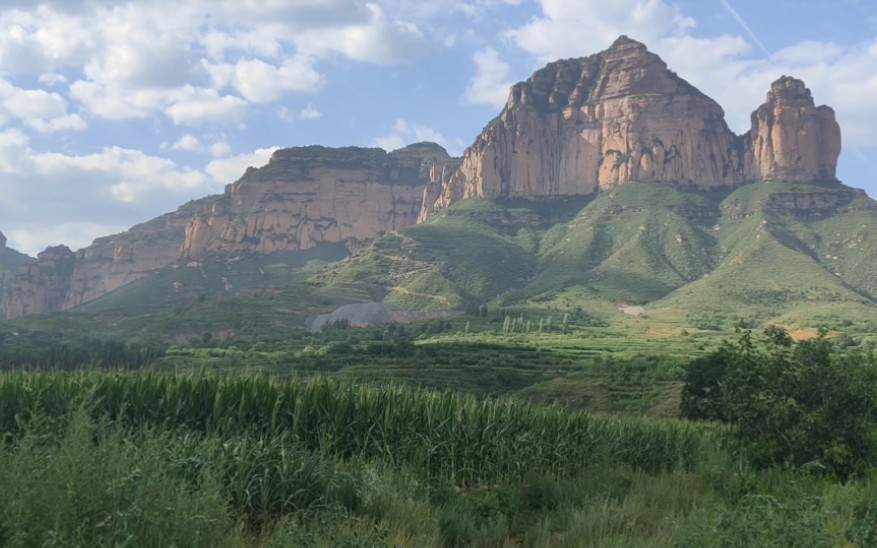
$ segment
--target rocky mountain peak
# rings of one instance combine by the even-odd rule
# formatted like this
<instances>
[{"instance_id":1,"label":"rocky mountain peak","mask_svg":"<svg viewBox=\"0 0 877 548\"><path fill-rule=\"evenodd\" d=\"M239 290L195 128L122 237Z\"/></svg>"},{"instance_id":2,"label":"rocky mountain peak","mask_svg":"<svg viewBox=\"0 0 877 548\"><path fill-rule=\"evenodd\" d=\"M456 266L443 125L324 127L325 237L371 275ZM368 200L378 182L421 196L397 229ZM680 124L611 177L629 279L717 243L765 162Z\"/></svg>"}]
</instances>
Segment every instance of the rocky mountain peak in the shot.
<instances>
[{"instance_id":1,"label":"rocky mountain peak","mask_svg":"<svg viewBox=\"0 0 877 548\"><path fill-rule=\"evenodd\" d=\"M747 180L759 180L774 179L792 182L810 182L816 180L835 180L837 161L841 147L841 135L833 109L824 105L816 107L811 92L801 80L788 76L783 76L772 84L765 103L752 113L750 131L747 137L746 176Z\"/></svg>"},{"instance_id":2,"label":"rocky mountain peak","mask_svg":"<svg viewBox=\"0 0 877 548\"><path fill-rule=\"evenodd\" d=\"M834 179L841 135L831 108L825 106L815 107L810 90L799 80L785 75L772 84L765 103L752 114L752 129L744 136L736 136L727 126L721 106L669 69L664 61L641 43L622 35L607 49L588 57L555 61L536 71L531 77L512 86L506 106L465 152L462 163L453 174L446 171L426 188L420 220L460 199L475 196L537 199L547 197L593 194L630 181L653 182L705 189L728 187L770 179L803 182Z\"/></svg>"},{"instance_id":3,"label":"rocky mountain peak","mask_svg":"<svg viewBox=\"0 0 877 548\"><path fill-rule=\"evenodd\" d=\"M667 68L666 63L640 43L622 35L606 50L592 56L549 63L525 81L513 85L505 108L466 151L459 170L440 184L433 182L426 190L420 220L460 199L472 196L540 199L546 197L592 194L628 181L652 181L710 188L735 185L742 181L742 147L725 123L722 107Z\"/></svg>"},{"instance_id":4,"label":"rocky mountain peak","mask_svg":"<svg viewBox=\"0 0 877 548\"><path fill-rule=\"evenodd\" d=\"M802 80L789 76L784 75L771 84L771 88L767 94L766 103L773 103L785 101L794 102L801 102L805 104L814 105L811 93Z\"/></svg>"},{"instance_id":5,"label":"rocky mountain peak","mask_svg":"<svg viewBox=\"0 0 877 548\"><path fill-rule=\"evenodd\" d=\"M588 57L561 60L550 63L537 71L525 81L512 86L506 108L510 109L531 106L543 112L557 111L566 108L576 108L586 104L617 97L648 93L690 93L702 95L693 87L669 70L661 58L647 49L645 45L622 35L607 50Z\"/></svg>"},{"instance_id":6,"label":"rocky mountain peak","mask_svg":"<svg viewBox=\"0 0 877 548\"><path fill-rule=\"evenodd\" d=\"M7 239L4 234L0 231L0 249L4 249L6 247Z\"/></svg>"}]
</instances>

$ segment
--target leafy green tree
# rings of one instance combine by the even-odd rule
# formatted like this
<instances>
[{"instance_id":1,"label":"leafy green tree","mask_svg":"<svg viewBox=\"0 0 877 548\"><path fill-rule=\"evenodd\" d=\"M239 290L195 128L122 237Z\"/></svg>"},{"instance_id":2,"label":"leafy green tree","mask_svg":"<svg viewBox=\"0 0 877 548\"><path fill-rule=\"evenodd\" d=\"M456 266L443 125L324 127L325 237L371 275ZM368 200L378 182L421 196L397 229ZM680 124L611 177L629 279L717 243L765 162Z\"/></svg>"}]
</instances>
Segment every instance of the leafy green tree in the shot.
<instances>
[{"instance_id":1,"label":"leafy green tree","mask_svg":"<svg viewBox=\"0 0 877 548\"><path fill-rule=\"evenodd\" d=\"M688 364L680 409L686 418L718 420L734 424L736 434L755 464L762 466L807 467L825 471L841 479L863 472L877 463L877 369L872 359L859 353L843 354L836 351L823 329L815 339L793 343L786 332L777 328L766 329L763 343L755 343L750 330L739 327L736 343L725 343L721 350Z\"/></svg>"}]
</instances>

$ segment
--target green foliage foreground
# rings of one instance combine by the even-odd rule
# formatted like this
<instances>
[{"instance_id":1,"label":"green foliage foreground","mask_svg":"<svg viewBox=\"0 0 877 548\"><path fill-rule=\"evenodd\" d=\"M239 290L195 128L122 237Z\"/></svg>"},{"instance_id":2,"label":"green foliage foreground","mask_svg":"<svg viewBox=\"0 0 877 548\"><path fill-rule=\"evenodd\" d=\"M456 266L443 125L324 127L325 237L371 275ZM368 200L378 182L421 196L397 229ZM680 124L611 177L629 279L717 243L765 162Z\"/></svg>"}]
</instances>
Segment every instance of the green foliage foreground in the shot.
<instances>
[{"instance_id":1,"label":"green foliage foreground","mask_svg":"<svg viewBox=\"0 0 877 548\"><path fill-rule=\"evenodd\" d=\"M718 351L693 361L689 366L681 404L682 415L692 419L714 419L735 425L736 436L755 464L762 467L777 465L795 469L806 468L824 471L842 480L864 473L877 464L877 366L874 356L860 353L842 354L837 352L823 329L815 339L794 343L785 331L772 327L766 330L763 344L756 344L750 331L740 328L738 342L725 344Z\"/></svg>"},{"instance_id":2,"label":"green foliage foreground","mask_svg":"<svg viewBox=\"0 0 877 548\"><path fill-rule=\"evenodd\" d=\"M89 373L7 373L0 376L0 545L259 546L616 546L871 545L876 538L877 488L867 479L841 486L813 476L797 477L781 471L754 472L721 449L727 430L714 424L601 417L503 400L479 400L454 394L349 386L323 380L282 382L256 377L236 378L93 372Z\"/></svg>"}]
</instances>

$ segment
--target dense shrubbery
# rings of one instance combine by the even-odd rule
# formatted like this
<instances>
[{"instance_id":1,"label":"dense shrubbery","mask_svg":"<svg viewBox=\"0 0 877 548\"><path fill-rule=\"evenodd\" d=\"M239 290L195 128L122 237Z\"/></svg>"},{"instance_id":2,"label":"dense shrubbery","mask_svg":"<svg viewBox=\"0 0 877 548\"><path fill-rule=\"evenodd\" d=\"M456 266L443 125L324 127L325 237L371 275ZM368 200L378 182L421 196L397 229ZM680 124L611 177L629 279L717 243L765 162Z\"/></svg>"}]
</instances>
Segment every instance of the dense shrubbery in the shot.
<instances>
[{"instance_id":1,"label":"dense shrubbery","mask_svg":"<svg viewBox=\"0 0 877 548\"><path fill-rule=\"evenodd\" d=\"M737 342L724 344L718 351L689 363L680 409L684 417L695 419L713 419L733 424L747 454L760 466L780 465L795 468L807 467L825 471L841 479L863 473L877 464L877 366L873 357L858 353L839 354L823 330L815 339L795 343L784 330L772 327L766 330L763 343L757 345L750 330L740 328Z\"/></svg>"},{"instance_id":2,"label":"dense shrubbery","mask_svg":"<svg viewBox=\"0 0 877 548\"><path fill-rule=\"evenodd\" d=\"M165 354L165 345L160 343L150 344L128 343L116 340L84 336L66 337L63 333L31 332L23 330L19 332L0 332L0 371L5 370L25 368L37 368L70 370L93 366L104 366L116 368L139 368L148 365Z\"/></svg>"}]
</instances>

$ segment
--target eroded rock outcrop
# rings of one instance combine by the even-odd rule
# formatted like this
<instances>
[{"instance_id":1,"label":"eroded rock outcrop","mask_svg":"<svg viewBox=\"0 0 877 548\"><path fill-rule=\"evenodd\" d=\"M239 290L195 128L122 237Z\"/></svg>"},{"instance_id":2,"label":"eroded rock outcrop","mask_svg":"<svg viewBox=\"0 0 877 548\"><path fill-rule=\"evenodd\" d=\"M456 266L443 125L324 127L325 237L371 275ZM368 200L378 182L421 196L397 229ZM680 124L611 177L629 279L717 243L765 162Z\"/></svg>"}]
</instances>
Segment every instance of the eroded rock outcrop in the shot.
<instances>
[{"instance_id":1,"label":"eroded rock outcrop","mask_svg":"<svg viewBox=\"0 0 877 548\"><path fill-rule=\"evenodd\" d=\"M641 43L622 36L608 49L591 57L553 62L511 88L506 106L466 151L459 170L434 177L424 194L424 206L418 220L459 200L473 196L541 199L545 197L591 194L628 181L657 182L704 189L734 186L769 179L807 182L833 179L840 146L840 133L830 107L815 107L809 91L800 80L784 77L773 84L766 103L753 113L752 132L739 137L728 129L721 106L669 70L666 64Z\"/></svg>"},{"instance_id":2,"label":"eroded rock outcrop","mask_svg":"<svg viewBox=\"0 0 877 548\"><path fill-rule=\"evenodd\" d=\"M352 147L336 149L316 146L278 150L265 167L250 170L238 181L226 187L225 195L211 204L189 223L181 250L182 257L197 258L210 253L232 254L242 252L267 253L308 249L324 241L345 243L351 250L390 231L403 229L414 224L421 209L424 185L428 182L433 165L450 160L447 152L440 146L430 143L420 143L389 153L379 148L369 149Z\"/></svg>"},{"instance_id":3,"label":"eroded rock outcrop","mask_svg":"<svg viewBox=\"0 0 877 548\"><path fill-rule=\"evenodd\" d=\"M788 76L784 76L772 84L765 103L751 114L752 127L746 138L746 179L752 181L773 179L778 180L808 182L816 180L835 180L837 161L841 147L840 128L836 121L833 109L824 105L816 107L810 91L802 81Z\"/></svg>"},{"instance_id":4,"label":"eroded rock outcrop","mask_svg":"<svg viewBox=\"0 0 877 548\"><path fill-rule=\"evenodd\" d=\"M585 58L552 62L525 81L512 86L504 111L488 126L465 153L462 167L443 184L433 183L427 191L422 219L432 211L469 196L537 198L551 196L589 194L630 180L672 182L707 188L734 185L742 181L742 147L725 123L723 110L718 104L669 70L664 62L640 43L621 36L607 51Z\"/></svg>"},{"instance_id":5,"label":"eroded rock outcrop","mask_svg":"<svg viewBox=\"0 0 877 548\"><path fill-rule=\"evenodd\" d=\"M156 271L175 263L179 257L179 249L184 239L186 226L205 203L211 201L216 197L189 202L175 211L137 225L122 233L97 239L89 246L76 252L76 263L72 273L68 292L61 309L69 309L96 299Z\"/></svg>"},{"instance_id":6,"label":"eroded rock outcrop","mask_svg":"<svg viewBox=\"0 0 877 548\"><path fill-rule=\"evenodd\" d=\"M9 318L66 310L97 299L164 267L212 253L236 254L242 252L266 253L307 249L321 242L342 242L352 249L391 230L400 230L415 223L422 204L423 189L435 164L451 161L443 147L430 143L419 143L387 154L383 149L304 147L277 151L267 166L249 169L239 181L227 186L225 194L190 202L173 212L135 226L123 233L98 239L86 248L60 256L59 248L50 248L37 264L24 267L8 286L4 317Z\"/></svg>"},{"instance_id":7,"label":"eroded rock outcrop","mask_svg":"<svg viewBox=\"0 0 877 548\"><path fill-rule=\"evenodd\" d=\"M60 310L66 297L75 263L75 253L63 245L48 248L39 254L35 263L24 265L14 278L8 302L5 307L5 314L8 319L27 315Z\"/></svg>"}]
</instances>

